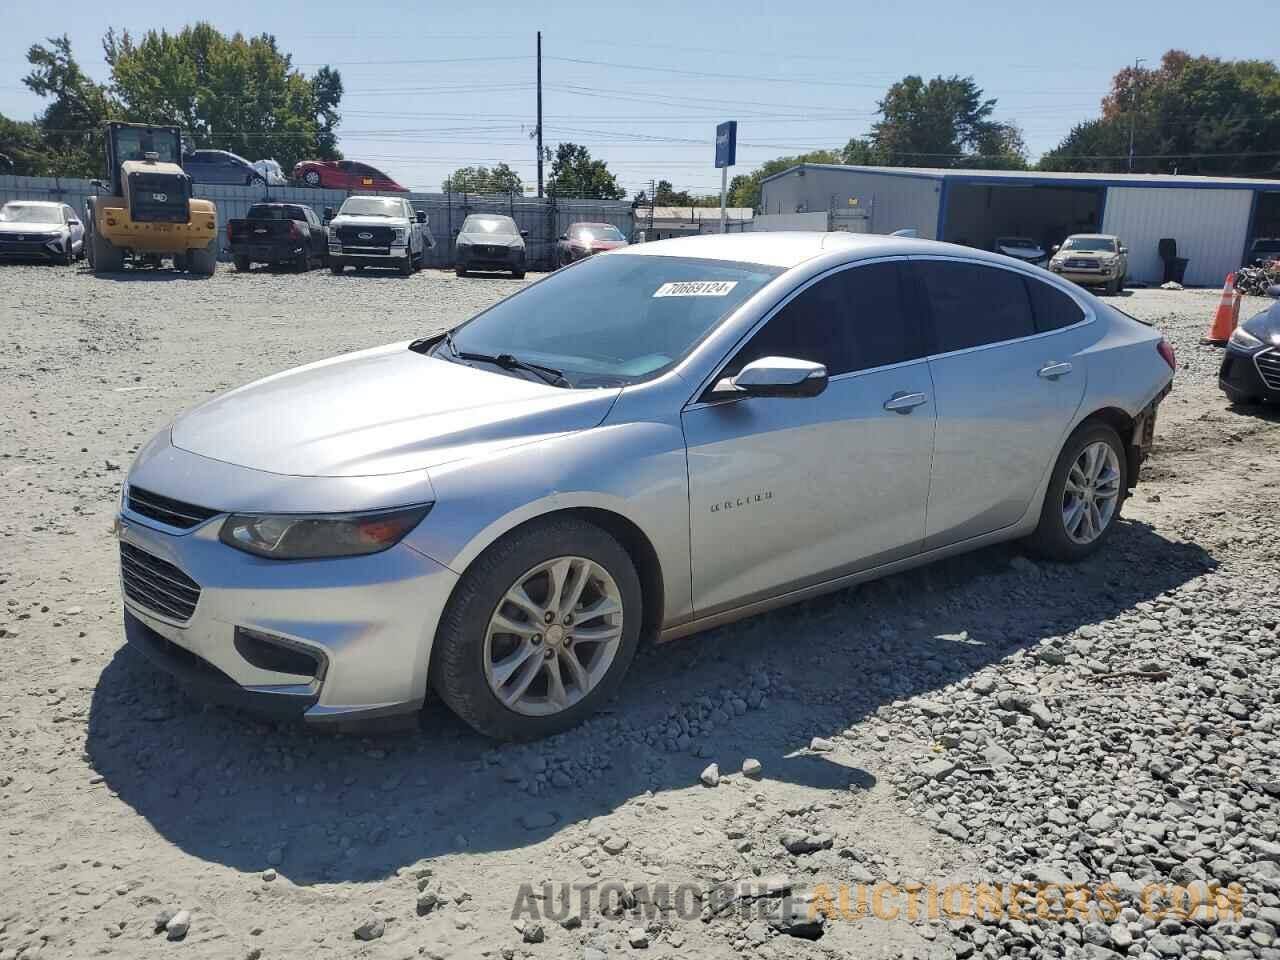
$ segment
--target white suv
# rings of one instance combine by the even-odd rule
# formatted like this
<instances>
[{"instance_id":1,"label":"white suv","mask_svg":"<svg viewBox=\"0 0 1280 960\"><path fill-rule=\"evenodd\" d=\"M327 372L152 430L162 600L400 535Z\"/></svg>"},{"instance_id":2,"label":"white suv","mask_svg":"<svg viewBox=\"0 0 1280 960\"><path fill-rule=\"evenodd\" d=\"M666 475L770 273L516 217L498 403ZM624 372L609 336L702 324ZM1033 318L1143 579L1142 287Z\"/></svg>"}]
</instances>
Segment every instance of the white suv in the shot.
<instances>
[{"instance_id":1,"label":"white suv","mask_svg":"<svg viewBox=\"0 0 1280 960\"><path fill-rule=\"evenodd\" d=\"M371 196L352 196L345 201L335 217L329 223L329 263L334 274L341 274L348 264L360 270L367 266L398 268L403 275L410 275L424 264L426 252L434 246L426 214L415 211L406 199Z\"/></svg>"}]
</instances>

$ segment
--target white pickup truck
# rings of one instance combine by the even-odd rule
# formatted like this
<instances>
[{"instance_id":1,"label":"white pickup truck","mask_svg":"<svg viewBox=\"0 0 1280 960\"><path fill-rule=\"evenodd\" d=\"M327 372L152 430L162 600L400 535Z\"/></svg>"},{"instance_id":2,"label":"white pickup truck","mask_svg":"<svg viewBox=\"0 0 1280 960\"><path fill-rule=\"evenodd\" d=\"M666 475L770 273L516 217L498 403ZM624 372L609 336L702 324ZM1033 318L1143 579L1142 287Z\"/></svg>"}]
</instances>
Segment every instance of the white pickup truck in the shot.
<instances>
[{"instance_id":1,"label":"white pickup truck","mask_svg":"<svg viewBox=\"0 0 1280 960\"><path fill-rule=\"evenodd\" d=\"M334 274L341 274L348 264L360 270L367 266L396 268L404 275L410 275L424 264L427 251L434 245L425 212L415 211L406 199L371 196L351 196L344 201L336 216L329 220L329 263Z\"/></svg>"}]
</instances>

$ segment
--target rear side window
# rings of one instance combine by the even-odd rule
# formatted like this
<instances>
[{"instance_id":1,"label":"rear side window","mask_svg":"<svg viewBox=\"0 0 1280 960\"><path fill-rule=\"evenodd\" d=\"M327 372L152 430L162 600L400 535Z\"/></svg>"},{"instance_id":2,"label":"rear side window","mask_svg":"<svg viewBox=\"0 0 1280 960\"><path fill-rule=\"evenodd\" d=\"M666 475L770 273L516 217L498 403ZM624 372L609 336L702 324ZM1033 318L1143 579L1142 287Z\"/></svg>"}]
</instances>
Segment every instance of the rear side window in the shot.
<instances>
[{"instance_id":1,"label":"rear side window","mask_svg":"<svg viewBox=\"0 0 1280 960\"><path fill-rule=\"evenodd\" d=\"M933 353L943 353L1030 336L1036 332L1029 295L1021 275L1008 270L971 263L947 261L916 261L913 265L931 309L933 321Z\"/></svg>"},{"instance_id":2,"label":"rear side window","mask_svg":"<svg viewBox=\"0 0 1280 960\"><path fill-rule=\"evenodd\" d=\"M1084 311L1067 293L1038 280L1027 278L1025 279L1032 303L1036 332L1045 332L1065 328L1086 319Z\"/></svg>"},{"instance_id":3,"label":"rear side window","mask_svg":"<svg viewBox=\"0 0 1280 960\"><path fill-rule=\"evenodd\" d=\"M725 372L733 376L748 363L766 356L780 356L822 363L830 376L893 364L919 356L917 336L905 306L899 264L883 263L849 268L811 285L780 310L744 347Z\"/></svg>"}]
</instances>

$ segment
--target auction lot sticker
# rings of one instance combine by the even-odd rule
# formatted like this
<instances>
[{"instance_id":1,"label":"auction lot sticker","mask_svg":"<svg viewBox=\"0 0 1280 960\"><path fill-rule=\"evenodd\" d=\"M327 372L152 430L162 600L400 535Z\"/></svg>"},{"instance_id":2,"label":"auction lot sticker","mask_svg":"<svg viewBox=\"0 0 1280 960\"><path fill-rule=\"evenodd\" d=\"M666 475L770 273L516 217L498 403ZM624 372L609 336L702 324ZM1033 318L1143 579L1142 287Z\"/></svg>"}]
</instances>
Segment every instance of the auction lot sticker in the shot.
<instances>
[{"instance_id":1,"label":"auction lot sticker","mask_svg":"<svg viewBox=\"0 0 1280 960\"><path fill-rule=\"evenodd\" d=\"M654 298L699 296L711 296L722 297L728 295L737 286L737 281L684 281L664 283L653 295Z\"/></svg>"}]
</instances>

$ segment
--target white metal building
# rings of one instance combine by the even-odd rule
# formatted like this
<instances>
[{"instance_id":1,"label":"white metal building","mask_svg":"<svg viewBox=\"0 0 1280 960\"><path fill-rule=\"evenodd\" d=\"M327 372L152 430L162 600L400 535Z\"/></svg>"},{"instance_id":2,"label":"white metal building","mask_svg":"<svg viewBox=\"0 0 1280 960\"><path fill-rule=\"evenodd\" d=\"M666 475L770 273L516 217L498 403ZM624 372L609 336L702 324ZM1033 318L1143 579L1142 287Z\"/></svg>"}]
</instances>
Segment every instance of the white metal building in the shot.
<instances>
[{"instance_id":1,"label":"white metal building","mask_svg":"<svg viewBox=\"0 0 1280 960\"><path fill-rule=\"evenodd\" d=\"M1226 274L1244 263L1250 244L1257 238L1280 237L1280 181L1169 175L1058 173L1027 171L954 170L803 164L762 180L761 214L772 215L826 211L832 214L858 211L869 220L869 232L886 234L901 229L915 229L920 236L992 249L997 236L1028 236L1049 248L1072 233L1099 232L1118 235L1129 248L1129 277L1136 282L1159 283L1164 277L1164 264L1158 253L1160 239L1175 239L1178 256L1189 259L1184 282L1190 285L1221 285Z\"/></svg>"}]
</instances>

